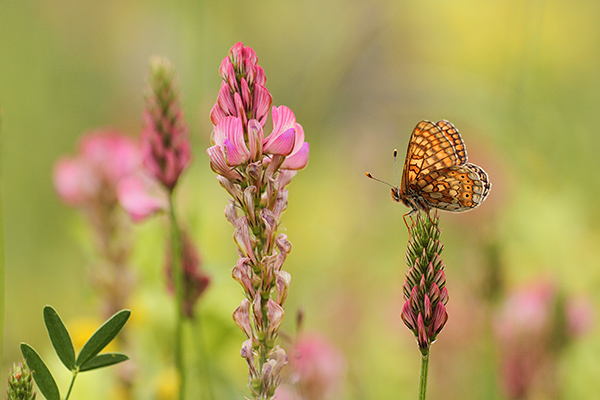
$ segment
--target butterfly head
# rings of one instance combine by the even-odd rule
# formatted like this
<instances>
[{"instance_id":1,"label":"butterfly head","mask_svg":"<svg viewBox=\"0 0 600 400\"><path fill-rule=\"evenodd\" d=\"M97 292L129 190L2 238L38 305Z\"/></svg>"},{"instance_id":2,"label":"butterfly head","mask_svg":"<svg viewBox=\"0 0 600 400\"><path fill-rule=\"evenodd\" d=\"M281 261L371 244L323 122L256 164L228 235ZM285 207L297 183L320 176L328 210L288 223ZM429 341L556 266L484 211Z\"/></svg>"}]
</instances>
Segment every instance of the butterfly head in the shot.
<instances>
[{"instance_id":1,"label":"butterfly head","mask_svg":"<svg viewBox=\"0 0 600 400\"><path fill-rule=\"evenodd\" d=\"M400 190L398 187L391 187L391 195L392 199L396 202L400 202L406 205L405 201L402 198Z\"/></svg>"}]
</instances>

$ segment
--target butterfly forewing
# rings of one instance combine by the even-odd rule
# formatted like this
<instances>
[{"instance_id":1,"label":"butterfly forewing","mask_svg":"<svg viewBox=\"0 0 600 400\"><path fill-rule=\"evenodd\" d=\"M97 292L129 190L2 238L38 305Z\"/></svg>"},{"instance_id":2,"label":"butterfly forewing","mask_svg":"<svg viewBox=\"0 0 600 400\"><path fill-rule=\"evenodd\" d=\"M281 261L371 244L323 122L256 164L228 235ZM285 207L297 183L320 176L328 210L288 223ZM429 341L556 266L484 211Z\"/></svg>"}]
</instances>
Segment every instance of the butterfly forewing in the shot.
<instances>
[{"instance_id":1,"label":"butterfly forewing","mask_svg":"<svg viewBox=\"0 0 600 400\"><path fill-rule=\"evenodd\" d=\"M454 165L458 165L461 159L460 155L456 152L454 145L456 141L450 133L448 137L443 129L439 126L429 121L421 121L414 129L409 142L407 153L402 176L402 191L406 192L407 187L419 177L440 169L446 168ZM458 132L454 129L460 142L462 154L466 160L466 150Z\"/></svg>"},{"instance_id":2,"label":"butterfly forewing","mask_svg":"<svg viewBox=\"0 0 600 400\"><path fill-rule=\"evenodd\" d=\"M436 124L443 132L445 137L452 143L457 159L456 165L464 165L467 161L467 157L465 145L457 129L449 121L443 120L439 120Z\"/></svg>"}]
</instances>

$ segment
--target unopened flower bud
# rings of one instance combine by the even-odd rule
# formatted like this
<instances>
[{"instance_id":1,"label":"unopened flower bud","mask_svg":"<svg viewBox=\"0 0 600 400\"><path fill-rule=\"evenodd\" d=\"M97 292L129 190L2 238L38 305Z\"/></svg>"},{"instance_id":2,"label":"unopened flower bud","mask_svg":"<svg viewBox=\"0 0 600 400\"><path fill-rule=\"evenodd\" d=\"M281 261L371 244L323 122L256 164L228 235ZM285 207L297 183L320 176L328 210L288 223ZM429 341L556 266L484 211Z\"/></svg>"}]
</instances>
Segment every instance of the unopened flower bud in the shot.
<instances>
[{"instance_id":1,"label":"unopened flower bud","mask_svg":"<svg viewBox=\"0 0 600 400\"><path fill-rule=\"evenodd\" d=\"M9 373L8 383L7 400L35 400L36 394L33 389L33 377L31 372L25 362L14 363L12 369Z\"/></svg>"}]
</instances>

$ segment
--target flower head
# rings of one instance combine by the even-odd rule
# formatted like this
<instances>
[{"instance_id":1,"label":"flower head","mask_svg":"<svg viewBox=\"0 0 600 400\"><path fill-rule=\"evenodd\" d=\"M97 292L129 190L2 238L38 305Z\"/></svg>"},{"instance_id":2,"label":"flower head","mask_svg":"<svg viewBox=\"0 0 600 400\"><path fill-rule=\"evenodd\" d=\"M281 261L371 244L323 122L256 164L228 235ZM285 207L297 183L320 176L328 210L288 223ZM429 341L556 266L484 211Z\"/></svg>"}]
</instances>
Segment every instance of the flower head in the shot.
<instances>
[{"instance_id":1,"label":"flower head","mask_svg":"<svg viewBox=\"0 0 600 400\"><path fill-rule=\"evenodd\" d=\"M228 56L223 59L219 71L223 79L216 103L211 112L210 117L212 122L215 126L224 118L228 116L239 117L245 128L249 119L257 120L263 127L273 98L265 87L266 77L263 69L258 64L258 59L253 49L238 42L230 50Z\"/></svg>"},{"instance_id":2,"label":"flower head","mask_svg":"<svg viewBox=\"0 0 600 400\"><path fill-rule=\"evenodd\" d=\"M555 283L539 280L515 290L506 297L494 322L494 330L501 349L501 383L506 394L512 399L528 397L534 389L547 391L557 383L540 382L557 364L555 360L565 347L589 327L591 319L589 308L582 303L566 297L560 293Z\"/></svg>"},{"instance_id":3,"label":"flower head","mask_svg":"<svg viewBox=\"0 0 600 400\"><path fill-rule=\"evenodd\" d=\"M174 68L170 62L163 58L156 57L151 60L151 70L148 84L149 88L146 100L146 105L143 116L144 127L142 133L142 149L143 163L150 173L168 189L172 191L180 176L187 166L191 157L190 145L187 130L180 105L179 94L174 82L175 76Z\"/></svg>"},{"instance_id":4,"label":"flower head","mask_svg":"<svg viewBox=\"0 0 600 400\"><path fill-rule=\"evenodd\" d=\"M33 378L32 373L25 362L14 363L12 370L9 371L8 385L7 396L7 400L35 400L36 394L33 389Z\"/></svg>"},{"instance_id":5,"label":"flower head","mask_svg":"<svg viewBox=\"0 0 600 400\"><path fill-rule=\"evenodd\" d=\"M210 278L206 272L201 268L201 262L198 251L193 244L189 235L184 231L182 234L182 266L183 272L182 276L183 282L183 294L182 313L188 318L192 319L194 316L194 307L198 300L208 287L210 283ZM174 291L172 260L173 260L172 254L167 253L166 271L169 290Z\"/></svg>"},{"instance_id":6,"label":"flower head","mask_svg":"<svg viewBox=\"0 0 600 400\"><path fill-rule=\"evenodd\" d=\"M424 217L419 213L411 226L406 261L409 266L404 287L404 295L405 303L402 309L401 318L407 327L412 331L416 338L422 353L426 354L447 321L448 317L445 306L448 300L444 270L444 265L440 257L443 247L439 239L441 232L438 226L438 216Z\"/></svg>"},{"instance_id":7,"label":"flower head","mask_svg":"<svg viewBox=\"0 0 600 400\"><path fill-rule=\"evenodd\" d=\"M345 361L340 352L333 347L331 343L323 338L313 334L311 335L302 335L291 350L289 359L291 368L291 382L295 384L298 391L304 399L317 400L324 400L337 398L342 382L345 369Z\"/></svg>"},{"instance_id":8,"label":"flower head","mask_svg":"<svg viewBox=\"0 0 600 400\"><path fill-rule=\"evenodd\" d=\"M93 131L83 136L79 145L79 154L73 157L62 157L56 164L54 170L54 186L61 199L68 205L88 207L98 203L116 203L116 188L119 181L123 178L136 172L140 167L140 152L137 144L131 139L115 130L106 129Z\"/></svg>"}]
</instances>

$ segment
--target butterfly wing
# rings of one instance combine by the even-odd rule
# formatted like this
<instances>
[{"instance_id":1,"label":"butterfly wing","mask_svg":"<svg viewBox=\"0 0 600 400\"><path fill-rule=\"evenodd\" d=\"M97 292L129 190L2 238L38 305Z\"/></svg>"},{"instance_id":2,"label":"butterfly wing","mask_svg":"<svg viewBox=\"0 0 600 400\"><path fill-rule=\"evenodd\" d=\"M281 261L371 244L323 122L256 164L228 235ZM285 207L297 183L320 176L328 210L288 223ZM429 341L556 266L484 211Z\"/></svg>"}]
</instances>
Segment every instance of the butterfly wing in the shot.
<instances>
[{"instance_id":1,"label":"butterfly wing","mask_svg":"<svg viewBox=\"0 0 600 400\"><path fill-rule=\"evenodd\" d=\"M435 124L429 121L423 120L415 127L412 133L407 150L407 154L402 174L401 185L402 192L405 194L409 186L421 177L430 174L434 171L459 165L464 164L467 159L465 146L460 135L453 125L447 121L442 120Z\"/></svg>"},{"instance_id":2,"label":"butterfly wing","mask_svg":"<svg viewBox=\"0 0 600 400\"><path fill-rule=\"evenodd\" d=\"M453 124L446 120L439 120L436 124L442 131L447 139L452 143L457 159L456 165L462 165L467 163L467 159L466 148L464 143L460 134Z\"/></svg>"},{"instance_id":3,"label":"butterfly wing","mask_svg":"<svg viewBox=\"0 0 600 400\"><path fill-rule=\"evenodd\" d=\"M491 187L487 174L481 167L468 163L463 165L452 166L433 171L426 175L419 176L416 181L411 184L412 188L417 191L426 202L433 207L448 211L459 212L471 210L481 204L487 196Z\"/></svg>"}]
</instances>

